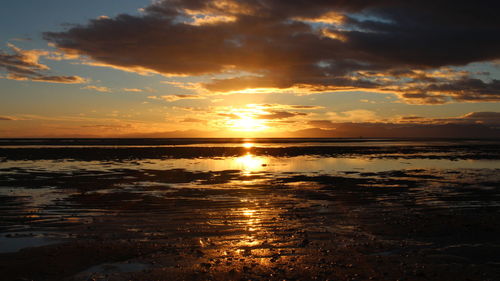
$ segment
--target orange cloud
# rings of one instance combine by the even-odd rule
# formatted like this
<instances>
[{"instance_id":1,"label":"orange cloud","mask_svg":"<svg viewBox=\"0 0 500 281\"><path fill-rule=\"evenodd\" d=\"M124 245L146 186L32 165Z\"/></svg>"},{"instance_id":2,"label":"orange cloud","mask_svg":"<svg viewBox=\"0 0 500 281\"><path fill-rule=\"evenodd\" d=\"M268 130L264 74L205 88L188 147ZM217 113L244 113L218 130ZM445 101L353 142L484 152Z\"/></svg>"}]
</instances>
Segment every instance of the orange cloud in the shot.
<instances>
[{"instance_id":1,"label":"orange cloud","mask_svg":"<svg viewBox=\"0 0 500 281\"><path fill-rule=\"evenodd\" d=\"M197 95L183 94L175 94L177 95L172 95L154 96L148 96L148 98L152 99L163 100L168 102L172 102L185 99L204 99L205 97Z\"/></svg>"},{"instance_id":2,"label":"orange cloud","mask_svg":"<svg viewBox=\"0 0 500 281\"><path fill-rule=\"evenodd\" d=\"M124 88L123 91L130 92L143 92L143 91L142 89L134 88Z\"/></svg>"},{"instance_id":3,"label":"orange cloud","mask_svg":"<svg viewBox=\"0 0 500 281\"><path fill-rule=\"evenodd\" d=\"M109 93L113 91L110 88L102 86L98 86L90 85L88 86L83 87L80 89L93 90L95 91Z\"/></svg>"}]
</instances>

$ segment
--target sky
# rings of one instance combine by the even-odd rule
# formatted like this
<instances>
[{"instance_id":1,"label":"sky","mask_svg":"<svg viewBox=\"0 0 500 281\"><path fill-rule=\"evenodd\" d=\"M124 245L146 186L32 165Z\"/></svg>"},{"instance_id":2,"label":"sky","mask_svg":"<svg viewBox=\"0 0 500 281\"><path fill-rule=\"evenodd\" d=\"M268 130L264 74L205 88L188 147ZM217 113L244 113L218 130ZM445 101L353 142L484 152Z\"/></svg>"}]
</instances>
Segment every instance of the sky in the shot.
<instances>
[{"instance_id":1,"label":"sky","mask_svg":"<svg viewBox=\"0 0 500 281\"><path fill-rule=\"evenodd\" d=\"M0 137L471 137L500 138L500 19L497 15L500 5L499 1L449 1L237 0L45 0L9 0L1 2L0 17Z\"/></svg>"}]
</instances>

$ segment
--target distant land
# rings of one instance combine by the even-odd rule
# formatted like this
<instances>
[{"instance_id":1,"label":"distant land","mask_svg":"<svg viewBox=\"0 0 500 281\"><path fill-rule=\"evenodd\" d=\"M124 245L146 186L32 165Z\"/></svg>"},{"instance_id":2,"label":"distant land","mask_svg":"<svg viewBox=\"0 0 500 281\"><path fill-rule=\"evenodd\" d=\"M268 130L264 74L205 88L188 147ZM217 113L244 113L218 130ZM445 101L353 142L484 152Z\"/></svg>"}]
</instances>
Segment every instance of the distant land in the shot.
<instances>
[{"instance_id":1,"label":"distant land","mask_svg":"<svg viewBox=\"0 0 500 281\"><path fill-rule=\"evenodd\" d=\"M438 124L434 125L424 124L406 124L384 123L333 123L324 125L332 128L312 128L288 132L234 132L222 131L183 130L160 132L119 134L111 135L97 135L79 134L59 135L51 134L18 136L28 138L134 138L361 138L442 138L451 139L455 138L478 139L500 139L500 126L480 124ZM10 136L0 135L0 137L9 138Z\"/></svg>"}]
</instances>

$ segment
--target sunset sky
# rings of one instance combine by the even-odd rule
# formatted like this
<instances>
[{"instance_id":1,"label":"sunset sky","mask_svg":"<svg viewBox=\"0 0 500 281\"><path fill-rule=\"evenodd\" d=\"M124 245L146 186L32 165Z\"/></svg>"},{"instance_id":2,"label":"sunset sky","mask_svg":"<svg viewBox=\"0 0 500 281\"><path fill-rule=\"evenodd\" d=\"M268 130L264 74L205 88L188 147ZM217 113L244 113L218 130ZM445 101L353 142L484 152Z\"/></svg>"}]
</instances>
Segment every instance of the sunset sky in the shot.
<instances>
[{"instance_id":1,"label":"sunset sky","mask_svg":"<svg viewBox=\"0 0 500 281\"><path fill-rule=\"evenodd\" d=\"M500 137L500 1L426 1L226 0L93 0L79 1L57 0L11 0L0 3L0 137L351 137L355 136L376 137Z\"/></svg>"}]
</instances>

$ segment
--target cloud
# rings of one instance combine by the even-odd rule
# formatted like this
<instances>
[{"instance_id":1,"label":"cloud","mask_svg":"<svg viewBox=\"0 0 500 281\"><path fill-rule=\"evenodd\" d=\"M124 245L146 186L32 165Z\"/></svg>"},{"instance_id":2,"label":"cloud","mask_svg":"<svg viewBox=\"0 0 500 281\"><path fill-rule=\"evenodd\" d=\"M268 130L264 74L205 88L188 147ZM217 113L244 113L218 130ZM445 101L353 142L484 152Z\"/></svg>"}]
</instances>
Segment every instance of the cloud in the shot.
<instances>
[{"instance_id":1,"label":"cloud","mask_svg":"<svg viewBox=\"0 0 500 281\"><path fill-rule=\"evenodd\" d=\"M305 116L308 114L299 112L279 111L271 111L271 112L264 114L258 115L257 118L260 119L285 119L294 117L299 116Z\"/></svg>"},{"instance_id":2,"label":"cloud","mask_svg":"<svg viewBox=\"0 0 500 281\"><path fill-rule=\"evenodd\" d=\"M410 115L395 117L391 119L382 119L375 114L374 112L365 110L354 110L338 113L326 113L331 119L323 120L312 120L308 122L309 125L320 128L334 128L341 123L384 123L388 124L392 123L397 124L419 124L423 125L436 124L475 124L496 125L500 125L500 112L471 112L457 117L435 118Z\"/></svg>"},{"instance_id":3,"label":"cloud","mask_svg":"<svg viewBox=\"0 0 500 281\"><path fill-rule=\"evenodd\" d=\"M12 121L17 120L16 118L9 116L0 116L0 121Z\"/></svg>"},{"instance_id":4,"label":"cloud","mask_svg":"<svg viewBox=\"0 0 500 281\"><path fill-rule=\"evenodd\" d=\"M235 119L239 119L243 118L241 116L234 113L217 113L218 116L226 118Z\"/></svg>"},{"instance_id":5,"label":"cloud","mask_svg":"<svg viewBox=\"0 0 500 281\"><path fill-rule=\"evenodd\" d=\"M290 105L291 108L296 109L313 110L325 108L323 106L307 105Z\"/></svg>"},{"instance_id":6,"label":"cloud","mask_svg":"<svg viewBox=\"0 0 500 281\"><path fill-rule=\"evenodd\" d=\"M460 80L449 81L445 81L406 88L405 92L402 96L405 98L422 100L427 103L442 103L452 99L458 101L476 101L481 102L494 101L500 101L500 80L493 79L491 82L485 82L479 79L469 78L458 79Z\"/></svg>"},{"instance_id":7,"label":"cloud","mask_svg":"<svg viewBox=\"0 0 500 281\"><path fill-rule=\"evenodd\" d=\"M120 131L130 129L134 127L132 124L95 124L91 125L82 125L81 128L85 128L98 129L116 131Z\"/></svg>"},{"instance_id":8,"label":"cloud","mask_svg":"<svg viewBox=\"0 0 500 281\"><path fill-rule=\"evenodd\" d=\"M462 1L340 1L306 0L294 1L277 0L271 1L237 0L159 0L145 8L141 15L119 15L113 18L93 19L86 24L73 26L63 32L46 32L44 37L62 51L91 59L97 64L140 73L160 73L167 76L172 75L190 76L235 73L249 73L245 76L213 79L203 84L181 85L195 91L221 92L242 91L249 89L268 89L271 93L275 90L292 89L298 92L321 92L355 90L365 90L396 93L405 101L417 103L431 103L483 101L500 101L498 80L480 80L472 73L453 71L453 67L466 65L473 62L486 62L500 59L500 37L496 35L500 29L500 19L495 13L500 7L499 1L489 1L483 5Z\"/></svg>"},{"instance_id":9,"label":"cloud","mask_svg":"<svg viewBox=\"0 0 500 281\"><path fill-rule=\"evenodd\" d=\"M181 122L194 123L205 123L208 121L204 120L195 118L186 118L182 120L181 121Z\"/></svg>"},{"instance_id":10,"label":"cloud","mask_svg":"<svg viewBox=\"0 0 500 281\"><path fill-rule=\"evenodd\" d=\"M184 107L173 107L171 108L184 111L193 112L206 112L210 110L210 109L205 108L201 107L192 107L186 106ZM147 98L151 98L154 99L157 97L153 96L151 96Z\"/></svg>"},{"instance_id":11,"label":"cloud","mask_svg":"<svg viewBox=\"0 0 500 281\"><path fill-rule=\"evenodd\" d=\"M328 112L327 115L335 122L374 122L379 120L377 119L380 119L375 112L367 110L357 109L358 110L353 110L342 112L337 113L335 112Z\"/></svg>"},{"instance_id":12,"label":"cloud","mask_svg":"<svg viewBox=\"0 0 500 281\"><path fill-rule=\"evenodd\" d=\"M308 122L308 126L309 125L316 128L325 129L335 129L337 124L329 120L312 120Z\"/></svg>"},{"instance_id":13,"label":"cloud","mask_svg":"<svg viewBox=\"0 0 500 281\"><path fill-rule=\"evenodd\" d=\"M46 65L39 62L41 57L49 57L52 53L42 50L23 50L10 43L6 45L11 49L11 53L0 50L0 70L2 69L7 72L7 76L2 77L10 80L43 82L54 83L77 84L88 82L86 79L78 76L56 76L48 74L50 68Z\"/></svg>"},{"instance_id":14,"label":"cloud","mask_svg":"<svg viewBox=\"0 0 500 281\"><path fill-rule=\"evenodd\" d=\"M324 108L323 106L311 105L300 105L280 104L275 104L267 103L265 104L248 104L245 106L252 108L260 109L265 110L284 110L284 109L288 110L292 109L293 110L308 110L306 111L322 109Z\"/></svg>"},{"instance_id":15,"label":"cloud","mask_svg":"<svg viewBox=\"0 0 500 281\"><path fill-rule=\"evenodd\" d=\"M287 119L296 117L309 115L309 113L300 112L295 110L306 110L308 111L315 110L322 107L312 106L305 106L297 105L275 104L247 104L243 107L225 106L219 106L213 107L207 111L210 112L216 112L216 116L232 119L256 119L265 122L272 120L276 120Z\"/></svg>"},{"instance_id":16,"label":"cloud","mask_svg":"<svg viewBox=\"0 0 500 281\"><path fill-rule=\"evenodd\" d=\"M472 112L460 117L440 118L427 118L416 116L404 116L399 119L388 122L361 122L357 123L349 122L336 122L329 120L311 120L307 124L317 130L316 134L325 134L331 137L357 137L361 136L366 137L416 137L473 138L500 138L500 112ZM311 130L310 133L315 133Z\"/></svg>"},{"instance_id":17,"label":"cloud","mask_svg":"<svg viewBox=\"0 0 500 281\"><path fill-rule=\"evenodd\" d=\"M321 126L308 129L294 133L293 136L298 137L308 137L312 136L321 137L339 137L356 138L360 137L367 138L491 138L496 139L500 138L500 129L493 127L489 127L482 124L432 124L428 125L418 124L407 124L369 123L341 123L334 126L321 128Z\"/></svg>"},{"instance_id":18,"label":"cloud","mask_svg":"<svg viewBox=\"0 0 500 281\"><path fill-rule=\"evenodd\" d=\"M428 118L417 116L403 116L399 118L398 123L408 123L431 124L482 124L490 126L500 126L500 112L471 112L461 116L457 117L441 118Z\"/></svg>"},{"instance_id":19,"label":"cloud","mask_svg":"<svg viewBox=\"0 0 500 281\"><path fill-rule=\"evenodd\" d=\"M130 92L143 92L143 91L142 89L134 88L123 88L123 91Z\"/></svg>"},{"instance_id":20,"label":"cloud","mask_svg":"<svg viewBox=\"0 0 500 281\"><path fill-rule=\"evenodd\" d=\"M462 118L474 120L478 120L482 122L488 122L493 121L496 123L500 123L500 112L472 112L467 114Z\"/></svg>"},{"instance_id":21,"label":"cloud","mask_svg":"<svg viewBox=\"0 0 500 281\"><path fill-rule=\"evenodd\" d=\"M110 88L102 86L98 86L91 85L83 87L80 89L92 90L100 92L110 93L113 91Z\"/></svg>"},{"instance_id":22,"label":"cloud","mask_svg":"<svg viewBox=\"0 0 500 281\"><path fill-rule=\"evenodd\" d=\"M148 98L152 99L163 100L168 102L172 102L185 99L204 99L205 97L198 95L182 94L178 94L176 95L172 95L154 96L148 96Z\"/></svg>"}]
</instances>

